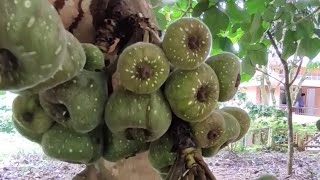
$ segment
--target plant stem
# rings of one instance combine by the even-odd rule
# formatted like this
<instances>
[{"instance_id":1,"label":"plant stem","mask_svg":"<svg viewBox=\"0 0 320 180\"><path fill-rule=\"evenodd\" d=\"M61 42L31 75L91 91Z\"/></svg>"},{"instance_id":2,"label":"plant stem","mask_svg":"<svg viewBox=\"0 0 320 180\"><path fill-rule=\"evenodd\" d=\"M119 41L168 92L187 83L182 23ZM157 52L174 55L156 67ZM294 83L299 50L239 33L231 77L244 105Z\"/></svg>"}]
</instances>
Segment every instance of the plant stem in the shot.
<instances>
[{"instance_id":1,"label":"plant stem","mask_svg":"<svg viewBox=\"0 0 320 180\"><path fill-rule=\"evenodd\" d=\"M286 60L282 58L281 54L277 45L270 31L268 29L267 33L272 45L281 61L282 64L284 69L285 81L284 86L285 86L287 105L287 109L288 113L287 117L288 125L288 151L287 170L287 174L290 175L292 174L293 158L294 151L293 146L293 132L292 113L293 109L292 108L292 102L290 90L290 89L289 68Z\"/></svg>"}]
</instances>

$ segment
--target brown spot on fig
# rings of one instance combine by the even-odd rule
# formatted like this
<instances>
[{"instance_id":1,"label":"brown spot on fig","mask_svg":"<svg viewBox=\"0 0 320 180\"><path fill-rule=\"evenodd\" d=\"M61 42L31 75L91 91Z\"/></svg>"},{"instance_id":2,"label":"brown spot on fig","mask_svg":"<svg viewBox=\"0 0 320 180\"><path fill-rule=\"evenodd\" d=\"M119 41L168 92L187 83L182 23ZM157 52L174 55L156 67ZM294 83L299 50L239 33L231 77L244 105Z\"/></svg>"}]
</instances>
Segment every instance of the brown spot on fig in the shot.
<instances>
[{"instance_id":1,"label":"brown spot on fig","mask_svg":"<svg viewBox=\"0 0 320 180\"><path fill-rule=\"evenodd\" d=\"M22 114L22 117L25 122L32 122L33 118L33 113L29 112L26 112Z\"/></svg>"},{"instance_id":2,"label":"brown spot on fig","mask_svg":"<svg viewBox=\"0 0 320 180\"><path fill-rule=\"evenodd\" d=\"M136 70L138 74L138 78L143 79L141 80L145 80L149 78L153 75L153 71L151 67L149 65L145 64L140 64L142 65L138 65L136 68Z\"/></svg>"},{"instance_id":3,"label":"brown spot on fig","mask_svg":"<svg viewBox=\"0 0 320 180\"><path fill-rule=\"evenodd\" d=\"M194 36L190 36L188 39L188 45L189 49L194 50L198 49L200 46L200 42L198 37Z\"/></svg>"},{"instance_id":4,"label":"brown spot on fig","mask_svg":"<svg viewBox=\"0 0 320 180\"><path fill-rule=\"evenodd\" d=\"M198 91L197 94L197 100L201 102L206 102L208 100L211 89L210 90L209 86L205 85L206 86L201 86Z\"/></svg>"},{"instance_id":5,"label":"brown spot on fig","mask_svg":"<svg viewBox=\"0 0 320 180\"><path fill-rule=\"evenodd\" d=\"M216 131L212 130L208 132L207 137L209 140L215 140L213 139L217 138L218 135Z\"/></svg>"},{"instance_id":6,"label":"brown spot on fig","mask_svg":"<svg viewBox=\"0 0 320 180\"><path fill-rule=\"evenodd\" d=\"M15 55L11 53L8 49L0 48L0 73L12 72L18 68L18 61Z\"/></svg>"},{"instance_id":7,"label":"brown spot on fig","mask_svg":"<svg viewBox=\"0 0 320 180\"><path fill-rule=\"evenodd\" d=\"M235 83L235 87L238 88L240 84L241 80L241 77L239 73L237 76L237 78Z\"/></svg>"}]
</instances>

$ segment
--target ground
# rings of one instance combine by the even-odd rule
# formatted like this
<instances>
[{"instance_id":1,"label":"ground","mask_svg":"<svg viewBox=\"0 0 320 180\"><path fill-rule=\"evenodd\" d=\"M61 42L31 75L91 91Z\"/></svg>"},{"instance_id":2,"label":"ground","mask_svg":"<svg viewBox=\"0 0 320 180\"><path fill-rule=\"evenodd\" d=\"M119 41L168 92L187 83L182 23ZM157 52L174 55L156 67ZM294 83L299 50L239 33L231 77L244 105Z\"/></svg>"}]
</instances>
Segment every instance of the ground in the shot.
<instances>
[{"instance_id":1,"label":"ground","mask_svg":"<svg viewBox=\"0 0 320 180\"><path fill-rule=\"evenodd\" d=\"M36 144L26 140L18 134L9 134L1 133L0 136L1 145L0 152L0 179L3 180L11 179L18 180L33 180L37 179L46 180L64 180L71 179L76 173L81 171L84 167L83 165L69 164L51 159L44 155L40 147ZM224 150L215 157L206 159L206 161L216 176L218 180L234 180L255 179L259 176L266 173L274 174L279 180L286 179L286 153L274 152L247 152L235 153L225 150ZM297 152L294 161L294 176L287 179L298 180L320 180L320 152Z\"/></svg>"}]
</instances>

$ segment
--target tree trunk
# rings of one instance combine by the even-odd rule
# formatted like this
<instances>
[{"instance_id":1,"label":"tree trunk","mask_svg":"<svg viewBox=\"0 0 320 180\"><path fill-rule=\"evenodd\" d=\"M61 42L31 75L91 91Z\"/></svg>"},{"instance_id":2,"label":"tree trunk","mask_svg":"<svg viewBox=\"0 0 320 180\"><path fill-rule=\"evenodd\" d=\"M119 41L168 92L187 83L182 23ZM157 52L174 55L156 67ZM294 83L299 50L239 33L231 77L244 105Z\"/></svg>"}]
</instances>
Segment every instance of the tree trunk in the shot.
<instances>
[{"instance_id":1,"label":"tree trunk","mask_svg":"<svg viewBox=\"0 0 320 180\"><path fill-rule=\"evenodd\" d=\"M108 89L110 94L114 90L111 84L115 70L117 58L124 48L136 42L143 41L147 35L150 43L155 43L160 39L157 39L161 32L158 28L156 20L153 14L149 0L48 0L57 10L67 30L71 32L81 43L93 43L99 47L105 56L106 71L108 74L109 87ZM148 153L146 152L120 161L115 163L107 162L102 158L94 164L88 166L80 173L73 178L75 180L119 180L128 179L132 180L149 179L156 180L161 178L152 167L148 164Z\"/></svg>"},{"instance_id":2,"label":"tree trunk","mask_svg":"<svg viewBox=\"0 0 320 180\"><path fill-rule=\"evenodd\" d=\"M271 97L272 102L272 106L276 106L275 90L274 86L273 88L269 77L269 76L266 75L265 78L268 88L269 92L269 97ZM263 69L266 74L268 74L268 72L267 68L265 68Z\"/></svg>"},{"instance_id":3,"label":"tree trunk","mask_svg":"<svg viewBox=\"0 0 320 180\"><path fill-rule=\"evenodd\" d=\"M260 79L260 88L261 92L262 104L264 105L268 105L267 92L266 94L265 85L265 76L266 76L265 74L261 74Z\"/></svg>"},{"instance_id":4,"label":"tree trunk","mask_svg":"<svg viewBox=\"0 0 320 180\"><path fill-rule=\"evenodd\" d=\"M290 87L289 70L287 62L283 63L285 76L285 86L287 105L287 109L288 113L287 117L288 125L288 152L287 167L287 171L288 175L292 175L293 157L294 150L293 143L293 132L292 113L293 109L292 107L292 103Z\"/></svg>"}]
</instances>

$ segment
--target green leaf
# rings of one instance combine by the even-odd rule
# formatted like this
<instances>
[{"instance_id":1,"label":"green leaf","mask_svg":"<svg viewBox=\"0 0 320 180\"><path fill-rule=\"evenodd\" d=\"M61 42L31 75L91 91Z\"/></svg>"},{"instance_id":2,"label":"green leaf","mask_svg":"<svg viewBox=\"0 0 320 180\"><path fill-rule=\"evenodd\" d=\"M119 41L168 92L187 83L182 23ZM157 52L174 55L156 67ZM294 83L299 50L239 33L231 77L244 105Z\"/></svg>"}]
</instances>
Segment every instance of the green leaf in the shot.
<instances>
[{"instance_id":1,"label":"green leaf","mask_svg":"<svg viewBox=\"0 0 320 180\"><path fill-rule=\"evenodd\" d=\"M286 60L295 53L297 48L297 44L295 34L295 32L290 30L287 30L285 33L283 43L283 47L282 58Z\"/></svg>"},{"instance_id":2,"label":"green leaf","mask_svg":"<svg viewBox=\"0 0 320 180\"><path fill-rule=\"evenodd\" d=\"M249 30L251 37L251 42L255 42L259 41L261 37L262 37L264 33L264 29L262 25L263 20L262 22L261 14L258 13L254 15L251 26Z\"/></svg>"},{"instance_id":3,"label":"green leaf","mask_svg":"<svg viewBox=\"0 0 320 180\"><path fill-rule=\"evenodd\" d=\"M255 72L255 68L252 64L250 60L251 59L245 58L241 61L241 76L245 74L250 77L249 80L254 75L256 71ZM241 78L242 80L242 77Z\"/></svg>"},{"instance_id":4,"label":"green leaf","mask_svg":"<svg viewBox=\"0 0 320 180\"><path fill-rule=\"evenodd\" d=\"M312 19L310 18L306 18L296 25L296 30L298 33L299 37L311 37L313 34L314 29L314 25Z\"/></svg>"},{"instance_id":5,"label":"green leaf","mask_svg":"<svg viewBox=\"0 0 320 180\"><path fill-rule=\"evenodd\" d=\"M199 2L193 9L192 14L193 17L198 17L202 15L202 13L208 9L209 3L208 1L203 1Z\"/></svg>"},{"instance_id":6,"label":"green leaf","mask_svg":"<svg viewBox=\"0 0 320 180\"><path fill-rule=\"evenodd\" d=\"M263 12L266 8L267 2L264 0L247 0L245 3L246 11L250 14L256 14L258 12Z\"/></svg>"},{"instance_id":7,"label":"green leaf","mask_svg":"<svg viewBox=\"0 0 320 180\"><path fill-rule=\"evenodd\" d=\"M257 44L249 46L246 59L250 59L250 60L253 65L257 64L260 65L266 65L268 61L267 46L262 43L258 44Z\"/></svg>"},{"instance_id":8,"label":"green leaf","mask_svg":"<svg viewBox=\"0 0 320 180\"><path fill-rule=\"evenodd\" d=\"M154 14L158 23L158 26L159 24L161 30L167 29L166 28L168 21L166 19L165 15L161 13L159 13L159 9L161 8L157 8L155 9L154 10Z\"/></svg>"},{"instance_id":9,"label":"green leaf","mask_svg":"<svg viewBox=\"0 0 320 180\"><path fill-rule=\"evenodd\" d=\"M319 53L320 45L320 39L318 38L313 38L305 37L307 38L303 38L300 43L298 49L298 54L301 55L306 56L310 59L312 59L316 57Z\"/></svg>"},{"instance_id":10,"label":"green leaf","mask_svg":"<svg viewBox=\"0 0 320 180\"><path fill-rule=\"evenodd\" d=\"M262 19L268 22L269 22L273 21L276 14L276 7L275 7L271 5L268 6L268 7L264 12L262 16Z\"/></svg>"},{"instance_id":11,"label":"green leaf","mask_svg":"<svg viewBox=\"0 0 320 180\"><path fill-rule=\"evenodd\" d=\"M241 80L240 81L241 83L244 82L250 81L252 79L253 75L243 74L241 74Z\"/></svg>"},{"instance_id":12,"label":"green leaf","mask_svg":"<svg viewBox=\"0 0 320 180\"><path fill-rule=\"evenodd\" d=\"M227 28L229 23L229 19L227 15L214 6L211 6L208 10L204 12L203 21L208 27L210 30L213 37L216 37L220 32L221 31L225 31Z\"/></svg>"},{"instance_id":13,"label":"green leaf","mask_svg":"<svg viewBox=\"0 0 320 180\"><path fill-rule=\"evenodd\" d=\"M304 9L309 6L320 6L320 1L318 0L299 0L301 1L297 1L295 4L295 6L299 9Z\"/></svg>"},{"instance_id":14,"label":"green leaf","mask_svg":"<svg viewBox=\"0 0 320 180\"><path fill-rule=\"evenodd\" d=\"M275 7L279 7L285 4L286 0L274 0L273 4Z\"/></svg>"},{"instance_id":15,"label":"green leaf","mask_svg":"<svg viewBox=\"0 0 320 180\"><path fill-rule=\"evenodd\" d=\"M226 12L230 19L234 22L244 22L250 20L250 17L248 13L240 8L235 2L229 1L228 1L226 5Z\"/></svg>"},{"instance_id":16,"label":"green leaf","mask_svg":"<svg viewBox=\"0 0 320 180\"><path fill-rule=\"evenodd\" d=\"M214 39L213 40L213 44L211 52L211 56L212 55L222 52L230 52L235 53L235 50L234 50L232 41L228 38L226 37L218 37Z\"/></svg>"},{"instance_id":17,"label":"green leaf","mask_svg":"<svg viewBox=\"0 0 320 180\"><path fill-rule=\"evenodd\" d=\"M283 29L284 31L283 26L283 21L278 21L275 26L275 38L278 42L279 41L282 39L283 35Z\"/></svg>"}]
</instances>

